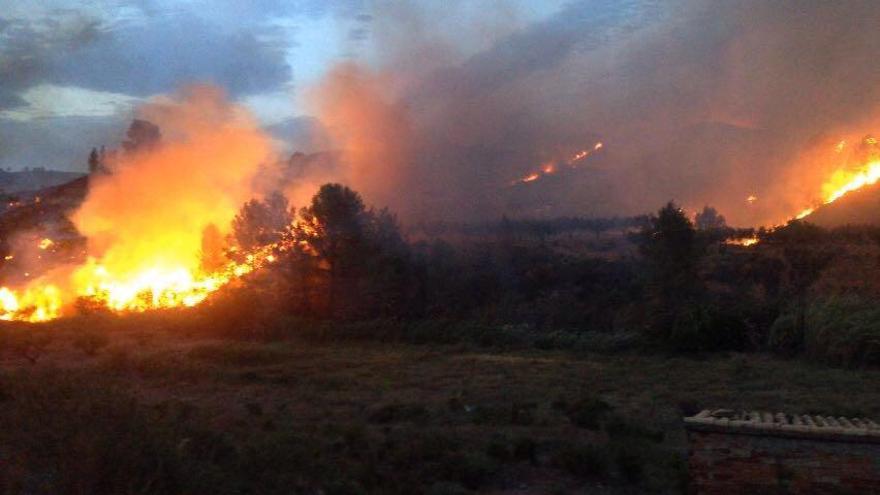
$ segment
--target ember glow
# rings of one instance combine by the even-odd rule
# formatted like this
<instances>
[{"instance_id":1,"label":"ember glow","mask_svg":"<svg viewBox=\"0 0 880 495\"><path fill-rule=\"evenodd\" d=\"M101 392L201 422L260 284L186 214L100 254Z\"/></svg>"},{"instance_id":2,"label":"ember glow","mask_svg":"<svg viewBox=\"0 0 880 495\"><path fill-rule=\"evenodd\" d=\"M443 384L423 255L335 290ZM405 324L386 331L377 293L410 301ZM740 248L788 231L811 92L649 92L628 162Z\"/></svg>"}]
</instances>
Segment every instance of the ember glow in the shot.
<instances>
[{"instance_id":1,"label":"ember glow","mask_svg":"<svg viewBox=\"0 0 880 495\"><path fill-rule=\"evenodd\" d=\"M578 151L568 159L560 162L555 160L547 162L541 165L537 171L528 174L517 180L513 181L510 185L514 185L533 182L545 176L556 174L562 167L571 168L576 168L579 163L604 147L603 142L598 142L590 148Z\"/></svg>"},{"instance_id":2,"label":"ember glow","mask_svg":"<svg viewBox=\"0 0 880 495\"><path fill-rule=\"evenodd\" d=\"M759 239L755 236L748 237L736 238L726 240L724 244L732 245L736 245L745 247L749 247L754 245L758 243Z\"/></svg>"},{"instance_id":3,"label":"ember glow","mask_svg":"<svg viewBox=\"0 0 880 495\"><path fill-rule=\"evenodd\" d=\"M88 196L82 205L71 217L79 232L89 240L85 261L77 266L63 265L35 278L24 287L0 287L0 320L46 321L61 316L78 300L84 299L113 311L134 311L196 305L222 286L274 260L273 254L280 246L266 246L222 267L207 271L201 266L202 235L211 225L225 235L240 205L253 196L250 184L260 164L270 157L270 142L244 110L227 102L219 90L208 87L193 87L172 98L160 98L140 110L143 117L159 125L163 136L161 144L153 149L121 154L110 164L111 174L92 177ZM36 247L41 250L50 249L56 242L44 237Z\"/></svg>"}]
</instances>

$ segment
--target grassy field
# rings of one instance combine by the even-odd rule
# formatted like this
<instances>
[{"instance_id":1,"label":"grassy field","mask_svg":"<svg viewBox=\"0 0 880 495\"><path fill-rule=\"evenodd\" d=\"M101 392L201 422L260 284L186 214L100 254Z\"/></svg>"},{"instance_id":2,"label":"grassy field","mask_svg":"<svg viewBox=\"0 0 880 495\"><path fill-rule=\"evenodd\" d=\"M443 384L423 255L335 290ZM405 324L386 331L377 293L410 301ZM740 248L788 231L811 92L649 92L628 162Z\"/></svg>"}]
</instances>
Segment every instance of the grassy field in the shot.
<instances>
[{"instance_id":1,"label":"grassy field","mask_svg":"<svg viewBox=\"0 0 880 495\"><path fill-rule=\"evenodd\" d=\"M491 493L680 493L684 482L686 446L680 418L701 408L724 407L880 417L880 371L844 370L757 355L728 354L689 358L633 354L598 354L450 345L440 346L292 339L267 344L217 339L161 327L102 324L90 327L81 321L22 338L31 344L5 342L0 380L0 493Z\"/></svg>"}]
</instances>

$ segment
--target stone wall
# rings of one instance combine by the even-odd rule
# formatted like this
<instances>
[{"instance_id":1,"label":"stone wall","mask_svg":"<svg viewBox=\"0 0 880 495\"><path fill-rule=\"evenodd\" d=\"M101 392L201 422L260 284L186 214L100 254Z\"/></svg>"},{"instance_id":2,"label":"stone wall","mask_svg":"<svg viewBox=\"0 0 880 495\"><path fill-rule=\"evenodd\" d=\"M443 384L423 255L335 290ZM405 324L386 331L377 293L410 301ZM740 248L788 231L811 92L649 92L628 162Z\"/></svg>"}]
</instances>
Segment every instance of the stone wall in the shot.
<instances>
[{"instance_id":1,"label":"stone wall","mask_svg":"<svg viewBox=\"0 0 880 495\"><path fill-rule=\"evenodd\" d=\"M785 428L776 422L766 423L720 419L713 421L685 421L689 443L689 462L690 492L697 494L732 494L747 493L753 495L769 493L805 494L880 494L880 436L867 428L845 432L841 429L814 427L810 429Z\"/></svg>"}]
</instances>

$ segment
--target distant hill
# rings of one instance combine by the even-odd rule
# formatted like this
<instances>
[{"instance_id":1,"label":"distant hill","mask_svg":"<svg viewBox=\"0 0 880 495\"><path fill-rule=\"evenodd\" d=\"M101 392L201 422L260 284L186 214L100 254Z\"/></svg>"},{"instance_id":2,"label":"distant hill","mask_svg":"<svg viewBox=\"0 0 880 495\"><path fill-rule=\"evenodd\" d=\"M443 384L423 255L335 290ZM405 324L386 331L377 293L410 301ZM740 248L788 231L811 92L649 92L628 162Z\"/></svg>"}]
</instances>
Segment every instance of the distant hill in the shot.
<instances>
[{"instance_id":1,"label":"distant hill","mask_svg":"<svg viewBox=\"0 0 880 495\"><path fill-rule=\"evenodd\" d=\"M68 213L78 208L87 194L89 177L85 176L81 176L59 185L9 195L0 207L0 238L10 238L14 233L25 230L43 230L57 236L74 237L78 235L67 217Z\"/></svg>"},{"instance_id":2,"label":"distant hill","mask_svg":"<svg viewBox=\"0 0 880 495\"><path fill-rule=\"evenodd\" d=\"M832 203L824 205L805 218L809 222L824 227L834 227L844 225L880 225L880 182L849 193Z\"/></svg>"},{"instance_id":3,"label":"distant hill","mask_svg":"<svg viewBox=\"0 0 880 495\"><path fill-rule=\"evenodd\" d=\"M32 191L56 186L84 176L84 174L80 173L45 169L43 168L35 168L18 171L10 171L0 170L0 191L9 194L24 191Z\"/></svg>"}]
</instances>

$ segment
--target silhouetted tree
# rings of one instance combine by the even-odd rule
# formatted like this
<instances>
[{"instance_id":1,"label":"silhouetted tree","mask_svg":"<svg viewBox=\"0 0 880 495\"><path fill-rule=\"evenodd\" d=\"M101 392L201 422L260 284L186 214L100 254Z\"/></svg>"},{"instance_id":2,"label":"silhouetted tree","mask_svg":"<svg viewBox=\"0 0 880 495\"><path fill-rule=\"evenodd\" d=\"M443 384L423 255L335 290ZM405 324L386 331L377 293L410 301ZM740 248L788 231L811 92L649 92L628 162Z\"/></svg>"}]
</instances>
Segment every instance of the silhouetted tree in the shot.
<instances>
[{"instance_id":1,"label":"silhouetted tree","mask_svg":"<svg viewBox=\"0 0 880 495\"><path fill-rule=\"evenodd\" d=\"M720 229L726 227L726 222L725 217L719 214L715 208L708 206L704 206L703 210L696 215L695 222L697 229L702 230Z\"/></svg>"},{"instance_id":2,"label":"silhouetted tree","mask_svg":"<svg viewBox=\"0 0 880 495\"><path fill-rule=\"evenodd\" d=\"M681 209L672 202L668 202L640 233L640 250L647 264L649 280L648 286L650 318L648 328L654 336L663 340L675 339L684 334L693 334L701 318L698 301L700 282L697 273L697 266L701 253L694 226Z\"/></svg>"},{"instance_id":3,"label":"silhouetted tree","mask_svg":"<svg viewBox=\"0 0 880 495\"><path fill-rule=\"evenodd\" d=\"M696 240L696 233L693 225L682 210L671 201L659 210L657 215L650 219L650 223L641 233L640 251L647 260L654 275L656 282L665 286L678 286L687 285L695 276L695 270L699 249Z\"/></svg>"},{"instance_id":4,"label":"silhouetted tree","mask_svg":"<svg viewBox=\"0 0 880 495\"><path fill-rule=\"evenodd\" d=\"M787 276L788 288L795 307L795 330L799 335L803 335L806 327L807 295L810 288L834 258L835 254L833 247L829 245L826 233L819 227L810 223L796 220L789 223L784 227L774 232L773 241L782 243L782 250L783 258L787 267Z\"/></svg>"},{"instance_id":5,"label":"silhouetted tree","mask_svg":"<svg viewBox=\"0 0 880 495\"><path fill-rule=\"evenodd\" d=\"M130 125L126 133L127 138L122 144L124 150L129 153L148 150L158 145L161 140L161 133L159 127L149 121L138 119L134 119Z\"/></svg>"},{"instance_id":6,"label":"silhouetted tree","mask_svg":"<svg viewBox=\"0 0 880 495\"><path fill-rule=\"evenodd\" d=\"M92 148L88 160L88 169L90 174L94 174L98 172L100 168L101 163L98 151L96 148Z\"/></svg>"},{"instance_id":7,"label":"silhouetted tree","mask_svg":"<svg viewBox=\"0 0 880 495\"><path fill-rule=\"evenodd\" d=\"M354 278L362 266L366 245L365 231L368 221L368 215L360 195L347 187L339 184L325 184L313 198L310 206L301 210L300 216L310 234L305 239L319 258L326 263L328 276L328 308L332 315L338 313L340 301L340 290L345 280Z\"/></svg>"},{"instance_id":8,"label":"silhouetted tree","mask_svg":"<svg viewBox=\"0 0 880 495\"><path fill-rule=\"evenodd\" d=\"M293 219L293 210L289 207L287 199L279 192L273 192L263 200L253 199L244 204L232 222L232 234L236 247L246 251L259 246L264 246L279 241L291 224Z\"/></svg>"},{"instance_id":9,"label":"silhouetted tree","mask_svg":"<svg viewBox=\"0 0 880 495\"><path fill-rule=\"evenodd\" d=\"M301 210L297 230L301 233L303 242L319 261L326 275L327 299L326 306L329 313L337 317L403 316L408 311L406 302L417 294L408 294L407 289L412 283L412 267L409 247L403 238L396 220L387 210L374 211L366 208L359 194L340 184L325 184L313 198L310 206Z\"/></svg>"}]
</instances>

